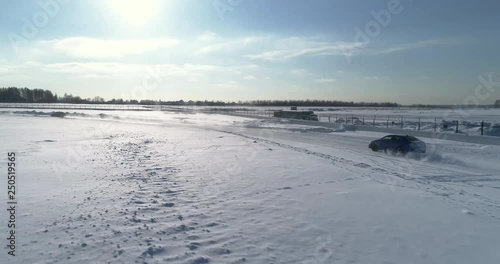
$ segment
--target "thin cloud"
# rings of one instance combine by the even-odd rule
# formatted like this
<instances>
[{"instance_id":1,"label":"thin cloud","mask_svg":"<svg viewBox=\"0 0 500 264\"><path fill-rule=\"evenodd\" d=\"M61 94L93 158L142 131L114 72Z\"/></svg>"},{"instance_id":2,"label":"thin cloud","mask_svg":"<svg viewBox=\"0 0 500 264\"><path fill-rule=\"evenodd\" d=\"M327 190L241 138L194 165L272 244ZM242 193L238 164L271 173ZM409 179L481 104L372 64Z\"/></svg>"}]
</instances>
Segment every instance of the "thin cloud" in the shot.
<instances>
[{"instance_id":1,"label":"thin cloud","mask_svg":"<svg viewBox=\"0 0 500 264\"><path fill-rule=\"evenodd\" d=\"M242 87L241 84L235 81L230 81L228 82L220 83L216 84L216 87L223 88L238 88Z\"/></svg>"},{"instance_id":2,"label":"thin cloud","mask_svg":"<svg viewBox=\"0 0 500 264\"><path fill-rule=\"evenodd\" d=\"M278 38L274 36L247 36L235 38L223 38L211 32L205 32L197 39L202 39L202 46L193 54L198 55L217 53L226 53L238 50L246 53L245 58L255 60L277 61L282 60L286 60L300 57L313 56L342 55L348 48L353 48L354 44L348 42L332 41L322 37L298 37Z\"/></svg>"},{"instance_id":3,"label":"thin cloud","mask_svg":"<svg viewBox=\"0 0 500 264\"><path fill-rule=\"evenodd\" d=\"M68 38L47 41L39 41L37 49L42 50L50 51L68 56L68 57L97 59L102 58L118 58L133 55L139 55L150 52L156 51L163 48L168 48L177 45L180 41L173 39L169 39L165 38L159 39L133 40L110 40L94 38L80 37L72 37Z\"/></svg>"},{"instance_id":4,"label":"thin cloud","mask_svg":"<svg viewBox=\"0 0 500 264\"><path fill-rule=\"evenodd\" d=\"M293 69L295 70L291 70L291 74L298 76L304 76L312 74L307 70L305 69Z\"/></svg>"},{"instance_id":5,"label":"thin cloud","mask_svg":"<svg viewBox=\"0 0 500 264\"><path fill-rule=\"evenodd\" d=\"M211 31L207 31L203 32L199 38L200 40L205 41L209 41L214 40L217 35L217 34Z\"/></svg>"},{"instance_id":6,"label":"thin cloud","mask_svg":"<svg viewBox=\"0 0 500 264\"><path fill-rule=\"evenodd\" d=\"M244 37L233 39L216 38L215 35L211 35L212 43L206 44L195 52L195 55L201 55L214 53L222 51L226 51L239 49L246 48L250 45L261 42L266 39L266 37L252 36ZM207 39L205 36L205 40Z\"/></svg>"},{"instance_id":7,"label":"thin cloud","mask_svg":"<svg viewBox=\"0 0 500 264\"><path fill-rule=\"evenodd\" d=\"M338 80L331 78L321 78L323 79L319 79L313 80L317 83L324 84L333 83L334 83Z\"/></svg>"},{"instance_id":8,"label":"thin cloud","mask_svg":"<svg viewBox=\"0 0 500 264\"><path fill-rule=\"evenodd\" d=\"M2 75L13 74L17 72L12 69L0 67L0 75Z\"/></svg>"},{"instance_id":9,"label":"thin cloud","mask_svg":"<svg viewBox=\"0 0 500 264\"><path fill-rule=\"evenodd\" d=\"M391 79L390 77L386 76L366 76L362 79L370 81L387 81Z\"/></svg>"},{"instance_id":10,"label":"thin cloud","mask_svg":"<svg viewBox=\"0 0 500 264\"><path fill-rule=\"evenodd\" d=\"M424 48L432 47L447 46L456 44L459 42L452 40L427 40L423 41L418 42L401 44L396 46L380 50L374 51L373 50L368 52L371 55L384 55L399 52Z\"/></svg>"},{"instance_id":11,"label":"thin cloud","mask_svg":"<svg viewBox=\"0 0 500 264\"><path fill-rule=\"evenodd\" d=\"M272 61L282 61L296 58L300 57L315 56L334 56L343 55L346 49L352 48L350 43L344 42L325 43L325 42L306 42L299 45L295 45L298 47L289 47L267 51L255 54L246 55L245 57L250 59Z\"/></svg>"},{"instance_id":12,"label":"thin cloud","mask_svg":"<svg viewBox=\"0 0 500 264\"><path fill-rule=\"evenodd\" d=\"M253 81L258 79L254 76L250 75L246 76L244 76L243 79L246 80Z\"/></svg>"},{"instance_id":13,"label":"thin cloud","mask_svg":"<svg viewBox=\"0 0 500 264\"><path fill-rule=\"evenodd\" d=\"M79 62L79 61L59 63L44 63L33 61L29 61L19 64L10 64L0 65L0 74L5 73L32 73L36 72L48 74L53 74L61 76L84 78L88 77L97 78L116 78L136 76L143 76L146 71L152 67L156 70L159 75L167 77L174 77L183 78L189 81L202 77L209 76L226 76L232 74L239 69L253 68L253 65L222 66L210 64L152 64L125 63L117 62Z\"/></svg>"}]
</instances>

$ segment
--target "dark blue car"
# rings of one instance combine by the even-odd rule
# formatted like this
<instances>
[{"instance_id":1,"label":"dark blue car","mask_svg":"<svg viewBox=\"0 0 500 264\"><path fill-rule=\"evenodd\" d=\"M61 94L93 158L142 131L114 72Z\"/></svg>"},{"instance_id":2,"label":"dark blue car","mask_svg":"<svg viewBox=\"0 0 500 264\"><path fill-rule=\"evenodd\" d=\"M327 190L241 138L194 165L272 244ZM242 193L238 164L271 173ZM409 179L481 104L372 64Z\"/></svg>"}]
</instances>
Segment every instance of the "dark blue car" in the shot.
<instances>
[{"instance_id":1,"label":"dark blue car","mask_svg":"<svg viewBox=\"0 0 500 264\"><path fill-rule=\"evenodd\" d=\"M411 152L426 153L426 144L422 141L413 136L403 135L389 135L380 139L374 140L370 142L369 147L371 149L374 151L384 150L385 151L389 150L391 151L405 153Z\"/></svg>"}]
</instances>

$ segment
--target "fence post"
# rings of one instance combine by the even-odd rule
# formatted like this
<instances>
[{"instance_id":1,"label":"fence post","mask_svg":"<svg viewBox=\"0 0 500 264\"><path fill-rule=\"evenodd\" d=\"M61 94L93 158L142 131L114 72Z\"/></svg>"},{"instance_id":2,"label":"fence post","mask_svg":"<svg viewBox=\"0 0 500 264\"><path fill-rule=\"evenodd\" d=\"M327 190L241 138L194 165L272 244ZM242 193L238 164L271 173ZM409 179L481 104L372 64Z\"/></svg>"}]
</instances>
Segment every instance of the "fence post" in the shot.
<instances>
[{"instance_id":1,"label":"fence post","mask_svg":"<svg viewBox=\"0 0 500 264\"><path fill-rule=\"evenodd\" d=\"M365 117L363 115L362 122L363 127L365 123Z\"/></svg>"},{"instance_id":2,"label":"fence post","mask_svg":"<svg viewBox=\"0 0 500 264\"><path fill-rule=\"evenodd\" d=\"M437 130L437 118L435 118L434 121L434 132L438 131Z\"/></svg>"},{"instance_id":3,"label":"fence post","mask_svg":"<svg viewBox=\"0 0 500 264\"><path fill-rule=\"evenodd\" d=\"M375 127L376 116L375 114L373 121L373 126Z\"/></svg>"},{"instance_id":4,"label":"fence post","mask_svg":"<svg viewBox=\"0 0 500 264\"><path fill-rule=\"evenodd\" d=\"M388 117L386 125L387 129L389 126L389 117Z\"/></svg>"},{"instance_id":5,"label":"fence post","mask_svg":"<svg viewBox=\"0 0 500 264\"><path fill-rule=\"evenodd\" d=\"M354 116L352 114L351 119L351 124L354 124Z\"/></svg>"},{"instance_id":6,"label":"fence post","mask_svg":"<svg viewBox=\"0 0 500 264\"><path fill-rule=\"evenodd\" d=\"M484 121L485 120L481 121L481 135L484 135Z\"/></svg>"},{"instance_id":7,"label":"fence post","mask_svg":"<svg viewBox=\"0 0 500 264\"><path fill-rule=\"evenodd\" d=\"M419 118L418 125L418 130L422 129L421 128L421 118Z\"/></svg>"},{"instance_id":8,"label":"fence post","mask_svg":"<svg viewBox=\"0 0 500 264\"><path fill-rule=\"evenodd\" d=\"M458 130L458 120L456 120L456 129L455 133L456 133L460 132Z\"/></svg>"},{"instance_id":9,"label":"fence post","mask_svg":"<svg viewBox=\"0 0 500 264\"><path fill-rule=\"evenodd\" d=\"M329 115L328 118L328 122L331 122L331 115Z\"/></svg>"},{"instance_id":10,"label":"fence post","mask_svg":"<svg viewBox=\"0 0 500 264\"><path fill-rule=\"evenodd\" d=\"M404 121L402 120L404 120L402 115L401 118L401 129L403 129L403 127Z\"/></svg>"}]
</instances>

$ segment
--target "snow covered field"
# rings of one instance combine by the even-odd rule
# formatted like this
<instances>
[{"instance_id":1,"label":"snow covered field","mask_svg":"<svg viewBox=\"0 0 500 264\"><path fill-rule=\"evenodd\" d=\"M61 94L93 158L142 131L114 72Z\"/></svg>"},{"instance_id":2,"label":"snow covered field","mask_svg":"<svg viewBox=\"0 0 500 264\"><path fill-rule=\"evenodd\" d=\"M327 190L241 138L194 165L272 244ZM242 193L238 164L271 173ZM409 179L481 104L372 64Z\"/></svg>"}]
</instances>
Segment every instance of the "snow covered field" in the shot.
<instances>
[{"instance_id":1,"label":"snow covered field","mask_svg":"<svg viewBox=\"0 0 500 264\"><path fill-rule=\"evenodd\" d=\"M51 110L27 111L14 110L0 113L0 156L14 150L18 158L18 196L17 257L10 257L3 246L1 263L270 263L328 264L335 263L500 263L500 146L421 138L427 143L428 154L403 156L372 152L367 147L369 141L385 135L380 133L347 131L293 124L285 120L264 120L233 116L163 112L78 111L63 118L50 117ZM0 232L4 239L7 235L7 215L0 214ZM5 175L0 182L0 189L7 190ZM6 162L1 162L2 175L7 174ZM0 201L6 207L6 192Z\"/></svg>"}]
</instances>

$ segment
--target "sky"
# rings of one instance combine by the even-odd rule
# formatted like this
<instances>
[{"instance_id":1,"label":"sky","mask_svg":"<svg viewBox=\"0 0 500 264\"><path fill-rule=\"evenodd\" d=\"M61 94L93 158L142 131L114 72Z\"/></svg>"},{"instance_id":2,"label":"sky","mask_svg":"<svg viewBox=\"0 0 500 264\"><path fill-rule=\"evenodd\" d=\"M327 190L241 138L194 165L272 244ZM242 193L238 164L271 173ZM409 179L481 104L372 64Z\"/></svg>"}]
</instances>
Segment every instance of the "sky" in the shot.
<instances>
[{"instance_id":1,"label":"sky","mask_svg":"<svg viewBox=\"0 0 500 264\"><path fill-rule=\"evenodd\" d=\"M389 101L404 104L489 104L500 98L500 34L498 30L500 2L492 0L473 1L461 0L225 0L86 0L42 0L32 1L0 0L0 87L12 86L48 89L61 95L66 93L88 98L100 96L106 99L216 100L313 99L384 102Z\"/></svg>"}]
</instances>

